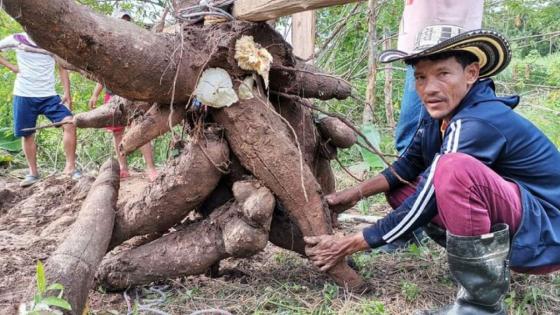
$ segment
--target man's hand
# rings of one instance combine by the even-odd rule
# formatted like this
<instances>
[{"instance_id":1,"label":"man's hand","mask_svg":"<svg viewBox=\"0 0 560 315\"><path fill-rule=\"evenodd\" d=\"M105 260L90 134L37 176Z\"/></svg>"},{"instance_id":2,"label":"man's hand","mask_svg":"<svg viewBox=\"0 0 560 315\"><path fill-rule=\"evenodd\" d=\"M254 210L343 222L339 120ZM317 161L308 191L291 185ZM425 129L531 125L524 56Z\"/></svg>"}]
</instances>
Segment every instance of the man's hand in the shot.
<instances>
[{"instance_id":1,"label":"man's hand","mask_svg":"<svg viewBox=\"0 0 560 315\"><path fill-rule=\"evenodd\" d=\"M65 93L62 99L62 103L70 110L72 110L72 99L71 95Z\"/></svg>"},{"instance_id":2,"label":"man's hand","mask_svg":"<svg viewBox=\"0 0 560 315\"><path fill-rule=\"evenodd\" d=\"M88 104L88 105L90 109L95 109L96 107L96 105L98 97L93 96L89 99Z\"/></svg>"},{"instance_id":3,"label":"man's hand","mask_svg":"<svg viewBox=\"0 0 560 315\"><path fill-rule=\"evenodd\" d=\"M305 237L304 240L306 244L305 252L314 265L324 272L330 269L347 256L359 251L370 248L360 232L354 235L341 237L333 235L325 235L309 237Z\"/></svg>"},{"instance_id":4,"label":"man's hand","mask_svg":"<svg viewBox=\"0 0 560 315\"><path fill-rule=\"evenodd\" d=\"M359 200L363 198L359 188L355 187L356 188L351 188L338 192L330 194L325 197L327 202L332 210L337 213L341 213L345 210L352 208Z\"/></svg>"}]
</instances>

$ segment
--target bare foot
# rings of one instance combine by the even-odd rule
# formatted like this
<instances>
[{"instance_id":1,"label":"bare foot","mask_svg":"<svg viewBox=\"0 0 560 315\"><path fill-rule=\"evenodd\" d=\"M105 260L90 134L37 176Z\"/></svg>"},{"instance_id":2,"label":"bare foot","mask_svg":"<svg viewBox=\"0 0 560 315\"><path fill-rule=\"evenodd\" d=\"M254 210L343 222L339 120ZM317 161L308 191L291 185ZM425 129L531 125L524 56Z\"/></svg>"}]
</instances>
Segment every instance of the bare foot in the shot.
<instances>
[{"instance_id":1,"label":"bare foot","mask_svg":"<svg viewBox=\"0 0 560 315\"><path fill-rule=\"evenodd\" d=\"M126 178L129 177L129 173L128 169L121 169L120 172L120 176L121 180L122 178Z\"/></svg>"},{"instance_id":2,"label":"bare foot","mask_svg":"<svg viewBox=\"0 0 560 315\"><path fill-rule=\"evenodd\" d=\"M155 181L158 175L158 171L155 169L151 169L153 170L149 170L147 171L147 175L148 177L150 182L151 182Z\"/></svg>"}]
</instances>

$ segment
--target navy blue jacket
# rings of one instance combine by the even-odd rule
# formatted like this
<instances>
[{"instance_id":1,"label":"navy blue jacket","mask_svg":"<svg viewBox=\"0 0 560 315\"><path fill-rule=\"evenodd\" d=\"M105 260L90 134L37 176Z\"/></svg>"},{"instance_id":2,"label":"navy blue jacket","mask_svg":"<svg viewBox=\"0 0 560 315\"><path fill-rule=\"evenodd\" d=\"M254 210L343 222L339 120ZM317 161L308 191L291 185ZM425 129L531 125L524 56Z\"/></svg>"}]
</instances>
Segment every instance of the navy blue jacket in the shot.
<instances>
[{"instance_id":1,"label":"navy blue jacket","mask_svg":"<svg viewBox=\"0 0 560 315\"><path fill-rule=\"evenodd\" d=\"M437 161L442 154L460 152L473 156L503 177L516 182L520 188L523 208L522 222L512 240L510 262L513 267L538 267L560 264L560 153L551 141L537 128L530 122L512 110L519 102L519 97L496 97L493 80L486 79L477 81L464 98L450 121L442 139L440 129L440 122L429 117L423 120L410 147L392 166L393 170L406 181L415 181L420 175L420 180L415 193L398 208L376 223L363 231L364 238L372 248L391 242L428 223L437 213L437 209L432 179ZM390 170L386 169L382 174L386 177L392 190L402 185Z\"/></svg>"}]
</instances>

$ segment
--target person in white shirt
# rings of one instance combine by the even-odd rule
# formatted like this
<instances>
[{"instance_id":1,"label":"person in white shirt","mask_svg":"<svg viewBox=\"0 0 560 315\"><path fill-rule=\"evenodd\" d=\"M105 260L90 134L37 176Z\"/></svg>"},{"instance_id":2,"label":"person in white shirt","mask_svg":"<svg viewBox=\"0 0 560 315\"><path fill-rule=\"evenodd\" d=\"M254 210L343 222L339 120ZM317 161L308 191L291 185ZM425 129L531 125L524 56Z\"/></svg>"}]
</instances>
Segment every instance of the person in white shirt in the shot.
<instances>
[{"instance_id":1,"label":"person in white shirt","mask_svg":"<svg viewBox=\"0 0 560 315\"><path fill-rule=\"evenodd\" d=\"M38 115L44 115L53 123L67 121L72 119L72 101L70 91L70 84L68 71L59 66L60 79L64 89L64 95L62 99L55 92L55 59L47 53L42 53L40 48L25 32L8 36L0 41L0 51L7 49L16 49L17 66L0 56L0 64L5 66L12 71L17 74L14 86L13 96L14 133L16 137L22 137L23 150L29 167L29 173L21 183L22 188L36 183L39 179L36 156L37 149L34 137L34 131L22 130L29 128L35 128ZM66 160L64 172L74 179L80 178L81 174L76 168L76 127L72 124L64 124L63 129L63 143Z\"/></svg>"}]
</instances>

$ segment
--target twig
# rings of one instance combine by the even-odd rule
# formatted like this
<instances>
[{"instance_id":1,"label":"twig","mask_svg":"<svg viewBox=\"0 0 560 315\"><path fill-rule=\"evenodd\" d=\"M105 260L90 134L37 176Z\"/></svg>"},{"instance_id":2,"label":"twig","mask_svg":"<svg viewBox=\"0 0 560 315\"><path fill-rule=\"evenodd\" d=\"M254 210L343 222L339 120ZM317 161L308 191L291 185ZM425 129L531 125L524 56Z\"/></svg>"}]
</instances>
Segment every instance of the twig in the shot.
<instances>
[{"instance_id":1,"label":"twig","mask_svg":"<svg viewBox=\"0 0 560 315\"><path fill-rule=\"evenodd\" d=\"M64 121L48 124L39 126L32 128L25 128L20 130L23 131L34 131L42 129L50 128L54 128L62 126L68 124L73 124L73 121L70 121L66 120L68 121Z\"/></svg>"},{"instance_id":2,"label":"twig","mask_svg":"<svg viewBox=\"0 0 560 315\"><path fill-rule=\"evenodd\" d=\"M354 179L359 182L363 182L363 180L357 177L348 170L342 163L339 159L337 155L335 158L335 159L343 170L350 176Z\"/></svg>"},{"instance_id":3,"label":"twig","mask_svg":"<svg viewBox=\"0 0 560 315\"><path fill-rule=\"evenodd\" d=\"M357 3L346 17L340 21L328 38L326 39L318 51L311 57L307 60L304 61L306 61L317 58L320 54L321 55L331 42L347 24L348 20L353 16L359 7L361 3Z\"/></svg>"}]
</instances>

